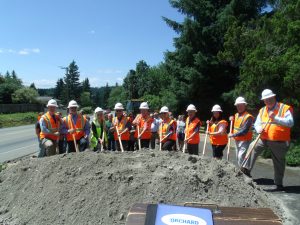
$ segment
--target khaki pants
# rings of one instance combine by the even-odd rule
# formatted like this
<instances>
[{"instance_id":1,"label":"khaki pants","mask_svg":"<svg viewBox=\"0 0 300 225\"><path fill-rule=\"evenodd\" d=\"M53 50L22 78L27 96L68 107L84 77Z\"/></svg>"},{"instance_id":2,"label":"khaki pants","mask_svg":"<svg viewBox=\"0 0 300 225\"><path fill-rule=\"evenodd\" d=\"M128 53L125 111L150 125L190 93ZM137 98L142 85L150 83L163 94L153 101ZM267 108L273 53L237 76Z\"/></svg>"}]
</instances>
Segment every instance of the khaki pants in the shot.
<instances>
[{"instance_id":1,"label":"khaki pants","mask_svg":"<svg viewBox=\"0 0 300 225\"><path fill-rule=\"evenodd\" d=\"M262 140L260 139L254 149L250 166L251 170L252 169L258 156L261 154L264 149L265 148L269 148L271 151L272 158L274 169L274 183L277 185L281 185L283 184L283 180L285 169L285 165L286 161L285 160L285 156L288 150L289 146L289 142L279 141L274 141Z\"/></svg>"},{"instance_id":2,"label":"khaki pants","mask_svg":"<svg viewBox=\"0 0 300 225\"><path fill-rule=\"evenodd\" d=\"M45 138L43 139L42 140L42 148L44 148L46 155L47 156L51 156L56 154L57 142L58 141L54 141L50 139Z\"/></svg>"},{"instance_id":3,"label":"khaki pants","mask_svg":"<svg viewBox=\"0 0 300 225\"><path fill-rule=\"evenodd\" d=\"M237 140L235 141L236 145L236 156L237 162L239 167L243 167L242 166L247 169L250 169L251 155L249 156L249 160L248 160L243 164L245 156L246 156L247 152L248 149L251 142L252 141L237 141Z\"/></svg>"}]
</instances>

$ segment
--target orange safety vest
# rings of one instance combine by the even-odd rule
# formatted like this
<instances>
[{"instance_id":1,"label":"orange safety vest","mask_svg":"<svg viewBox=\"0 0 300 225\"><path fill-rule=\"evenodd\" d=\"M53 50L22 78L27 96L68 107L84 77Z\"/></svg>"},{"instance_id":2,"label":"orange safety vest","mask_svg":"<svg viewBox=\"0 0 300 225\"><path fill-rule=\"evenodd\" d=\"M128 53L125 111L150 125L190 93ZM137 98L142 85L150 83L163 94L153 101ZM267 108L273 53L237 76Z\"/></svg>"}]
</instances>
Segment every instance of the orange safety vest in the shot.
<instances>
[{"instance_id":1,"label":"orange safety vest","mask_svg":"<svg viewBox=\"0 0 300 225\"><path fill-rule=\"evenodd\" d=\"M210 135L210 141L212 145L226 145L228 142L228 137L226 133L222 135ZM226 129L228 125L228 122L226 120L222 120L215 124L215 123L209 127L209 132L217 132L219 128L219 125L224 124Z\"/></svg>"},{"instance_id":2,"label":"orange safety vest","mask_svg":"<svg viewBox=\"0 0 300 225\"><path fill-rule=\"evenodd\" d=\"M168 121L163 121L160 126L159 129L159 135L162 134L161 140L162 139L169 133L170 126L174 126L173 134L169 136L169 137L162 141L164 143L168 141L166 140L172 140L176 141L177 136L176 135L176 123L175 121L170 119L169 117L167 120Z\"/></svg>"},{"instance_id":3,"label":"orange safety vest","mask_svg":"<svg viewBox=\"0 0 300 225\"><path fill-rule=\"evenodd\" d=\"M235 133L239 132L244 125L248 118L252 118L252 122L253 120L253 116L247 112L244 112L240 117L238 112L235 114L234 123L233 133L235 134ZM240 141L251 141L252 139L252 134L253 136L252 130L252 126L247 133L247 134L238 137L234 137L235 140Z\"/></svg>"},{"instance_id":4,"label":"orange safety vest","mask_svg":"<svg viewBox=\"0 0 300 225\"><path fill-rule=\"evenodd\" d=\"M113 119L113 123L114 127L118 129L119 133L123 132L126 128L126 125L130 118L123 116L122 116L121 121L116 117ZM126 132L121 135L121 140L129 140L130 138L130 133L128 129ZM118 135L116 131L114 133L114 139L117 140L118 140Z\"/></svg>"},{"instance_id":5,"label":"orange safety vest","mask_svg":"<svg viewBox=\"0 0 300 225\"><path fill-rule=\"evenodd\" d=\"M64 118L64 119L66 126L67 129L75 129L76 131L76 132L72 134L73 133L69 133L65 136L67 137L67 141L73 141L73 135L74 135L76 140L80 140L85 134L84 129L85 126L87 121L85 117L80 114L77 114L77 118L76 123L75 125L71 114L70 114Z\"/></svg>"},{"instance_id":6,"label":"orange safety vest","mask_svg":"<svg viewBox=\"0 0 300 225\"><path fill-rule=\"evenodd\" d=\"M280 125L271 119L270 121L266 126L264 130L261 134L261 140L280 141L290 141L290 138L291 128L284 126ZM274 112L276 116L283 118L285 114L289 109L290 111L290 106L286 105L282 103L277 103L273 112ZM268 115L269 111L267 107L266 106L261 109L260 110L259 115L262 123L261 123L263 128L267 122L269 119Z\"/></svg>"},{"instance_id":7,"label":"orange safety vest","mask_svg":"<svg viewBox=\"0 0 300 225\"><path fill-rule=\"evenodd\" d=\"M48 130L52 133L58 132L60 127L60 118L56 115L54 115L56 120L56 122L50 114L48 111L47 113L42 116L42 117L44 120L46 126ZM60 137L52 134L44 133L41 130L40 135L40 139L47 138L45 139L50 139L54 141L58 140L59 138Z\"/></svg>"},{"instance_id":8,"label":"orange safety vest","mask_svg":"<svg viewBox=\"0 0 300 225\"><path fill-rule=\"evenodd\" d=\"M189 138L194 132L195 128L198 126L200 127L200 123L201 124L200 120L196 117L191 121L190 121L189 117L187 117L186 122L185 134L185 138ZM189 141L188 139L188 144L199 144L200 140L200 136L199 134L200 130L198 130L198 131Z\"/></svg>"},{"instance_id":9,"label":"orange safety vest","mask_svg":"<svg viewBox=\"0 0 300 225\"><path fill-rule=\"evenodd\" d=\"M139 125L140 132L140 134L143 129L145 125L145 123L147 124L146 131L142 134L141 139L151 139L152 134L151 131L151 125L153 121L153 120L154 119L149 116L146 117L148 118L145 118L140 115L139 115L137 123L138 127ZM138 135L137 127L134 135L135 139L136 137L137 139Z\"/></svg>"}]
</instances>

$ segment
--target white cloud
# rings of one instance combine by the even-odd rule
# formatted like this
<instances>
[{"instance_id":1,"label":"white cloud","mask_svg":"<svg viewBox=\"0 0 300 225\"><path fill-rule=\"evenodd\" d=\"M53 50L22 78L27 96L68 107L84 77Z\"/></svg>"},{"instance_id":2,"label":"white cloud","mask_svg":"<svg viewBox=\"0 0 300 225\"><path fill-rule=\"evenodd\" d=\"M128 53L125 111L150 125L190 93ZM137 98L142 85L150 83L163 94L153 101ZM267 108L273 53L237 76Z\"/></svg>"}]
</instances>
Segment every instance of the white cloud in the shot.
<instances>
[{"instance_id":1,"label":"white cloud","mask_svg":"<svg viewBox=\"0 0 300 225\"><path fill-rule=\"evenodd\" d=\"M56 84L56 82L57 80L42 79L38 79L40 80L27 81L23 83L28 84L34 83L37 88L54 88Z\"/></svg>"},{"instance_id":2,"label":"white cloud","mask_svg":"<svg viewBox=\"0 0 300 225\"><path fill-rule=\"evenodd\" d=\"M28 55L33 53L37 54L40 53L40 49L38 48L34 48L30 49L28 48L24 48L20 50L10 49L2 49L1 47L0 52L1 53L15 54L22 55Z\"/></svg>"}]
</instances>

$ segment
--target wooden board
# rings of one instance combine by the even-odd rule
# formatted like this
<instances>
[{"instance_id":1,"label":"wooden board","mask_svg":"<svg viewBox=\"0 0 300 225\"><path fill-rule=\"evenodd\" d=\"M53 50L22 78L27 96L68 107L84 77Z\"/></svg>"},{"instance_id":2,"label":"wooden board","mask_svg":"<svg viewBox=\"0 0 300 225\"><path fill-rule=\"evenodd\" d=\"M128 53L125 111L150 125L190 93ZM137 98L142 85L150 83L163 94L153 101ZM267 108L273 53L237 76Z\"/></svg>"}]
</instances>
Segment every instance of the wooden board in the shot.
<instances>
[{"instance_id":1,"label":"wooden board","mask_svg":"<svg viewBox=\"0 0 300 225\"><path fill-rule=\"evenodd\" d=\"M274 213L271 209L267 208L252 208L230 207L218 207L218 213L215 213L217 208L209 206L201 206L197 205L197 206L193 205L193 207L198 207L211 209L214 213L213 217L214 225L282 225L280 218L276 215ZM131 208L129 213L127 217L126 225L145 225L147 210L148 207L153 204L134 204Z\"/></svg>"}]
</instances>

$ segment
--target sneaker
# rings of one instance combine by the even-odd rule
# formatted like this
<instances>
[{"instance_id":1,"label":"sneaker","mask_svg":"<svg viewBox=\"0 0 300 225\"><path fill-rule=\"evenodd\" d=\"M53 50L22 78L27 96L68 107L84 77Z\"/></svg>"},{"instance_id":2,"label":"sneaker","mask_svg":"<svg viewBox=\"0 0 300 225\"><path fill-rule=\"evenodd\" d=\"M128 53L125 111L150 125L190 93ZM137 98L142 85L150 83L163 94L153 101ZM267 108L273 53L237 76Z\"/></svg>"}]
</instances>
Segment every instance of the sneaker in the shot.
<instances>
[{"instance_id":1,"label":"sneaker","mask_svg":"<svg viewBox=\"0 0 300 225\"><path fill-rule=\"evenodd\" d=\"M281 192L285 191L285 189L283 185L275 185L277 186L270 189L264 189L265 191L270 192Z\"/></svg>"}]
</instances>

